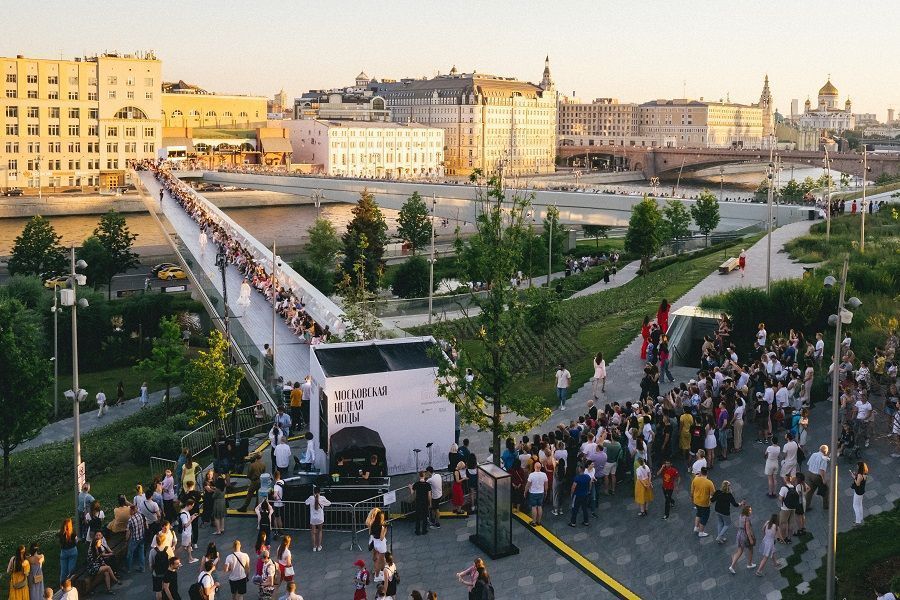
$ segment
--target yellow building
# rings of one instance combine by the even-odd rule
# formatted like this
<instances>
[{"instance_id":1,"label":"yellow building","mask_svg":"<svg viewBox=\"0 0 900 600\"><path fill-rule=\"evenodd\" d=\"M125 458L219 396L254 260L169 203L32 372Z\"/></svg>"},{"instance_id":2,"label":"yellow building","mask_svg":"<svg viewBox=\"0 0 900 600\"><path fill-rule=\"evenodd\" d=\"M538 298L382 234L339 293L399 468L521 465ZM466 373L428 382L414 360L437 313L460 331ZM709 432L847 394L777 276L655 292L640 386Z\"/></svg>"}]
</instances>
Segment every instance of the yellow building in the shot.
<instances>
[{"instance_id":1,"label":"yellow building","mask_svg":"<svg viewBox=\"0 0 900 600\"><path fill-rule=\"evenodd\" d=\"M68 60L0 57L0 79L4 88L0 101L3 124L0 134L0 183L3 189L16 188L35 190L40 188L94 187L107 188L124 185L129 162L154 157L161 139L160 102L161 62L151 53L136 55L110 54Z\"/></svg>"},{"instance_id":2,"label":"yellow building","mask_svg":"<svg viewBox=\"0 0 900 600\"><path fill-rule=\"evenodd\" d=\"M264 125L267 119L267 98L259 96L225 95L211 93L182 81L172 83L163 83L162 104L163 127L218 128L249 127Z\"/></svg>"},{"instance_id":3,"label":"yellow building","mask_svg":"<svg viewBox=\"0 0 900 600\"><path fill-rule=\"evenodd\" d=\"M757 105L745 105L726 102L704 102L701 97L701 101L686 99L656 100L640 104L639 127L639 135L646 137L666 137L674 139L676 147L722 148L727 147L761 148L762 144L763 124L763 110Z\"/></svg>"}]
</instances>

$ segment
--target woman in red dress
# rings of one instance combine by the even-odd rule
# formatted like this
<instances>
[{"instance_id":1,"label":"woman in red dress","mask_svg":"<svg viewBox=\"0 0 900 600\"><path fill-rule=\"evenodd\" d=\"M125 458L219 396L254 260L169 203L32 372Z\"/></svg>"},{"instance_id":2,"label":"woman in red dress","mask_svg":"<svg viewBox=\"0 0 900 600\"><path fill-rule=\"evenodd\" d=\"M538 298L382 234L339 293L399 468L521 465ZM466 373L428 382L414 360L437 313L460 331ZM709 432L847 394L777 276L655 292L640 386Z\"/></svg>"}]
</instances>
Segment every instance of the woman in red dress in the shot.
<instances>
[{"instance_id":1,"label":"woman in red dress","mask_svg":"<svg viewBox=\"0 0 900 600\"><path fill-rule=\"evenodd\" d=\"M641 359L646 361L647 355L647 348L649 340L650 332L650 320L649 316L645 316L643 322L641 329L641 335L643 340L641 347Z\"/></svg>"},{"instance_id":2,"label":"woman in red dress","mask_svg":"<svg viewBox=\"0 0 900 600\"><path fill-rule=\"evenodd\" d=\"M669 314L670 306L666 299L663 299L660 305L656 316L656 320L660 327L662 333L667 333L668 327Z\"/></svg>"}]
</instances>

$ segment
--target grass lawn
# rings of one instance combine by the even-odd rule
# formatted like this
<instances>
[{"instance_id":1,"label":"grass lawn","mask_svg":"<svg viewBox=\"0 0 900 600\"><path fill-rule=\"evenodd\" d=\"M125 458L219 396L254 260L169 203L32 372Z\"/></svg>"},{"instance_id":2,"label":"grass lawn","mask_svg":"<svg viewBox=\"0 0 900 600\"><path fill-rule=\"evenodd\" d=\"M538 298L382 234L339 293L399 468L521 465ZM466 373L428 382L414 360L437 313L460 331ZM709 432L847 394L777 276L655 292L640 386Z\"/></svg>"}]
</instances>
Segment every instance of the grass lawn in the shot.
<instances>
[{"instance_id":1,"label":"grass lawn","mask_svg":"<svg viewBox=\"0 0 900 600\"><path fill-rule=\"evenodd\" d=\"M81 413L96 410L95 394L102 389L105 393L109 402L115 401L118 382L123 382L126 400L139 397L142 382L147 381L149 388L151 392L163 389L163 384L154 380L151 376L134 366L127 367L119 367L97 372L79 373L79 386L88 391L88 398L81 404ZM59 377L60 407L60 418L71 417L71 407L69 402L64 400L62 395L64 391L72 388L72 378L71 369L67 368L64 372L60 372Z\"/></svg>"},{"instance_id":2,"label":"grass lawn","mask_svg":"<svg viewBox=\"0 0 900 600\"><path fill-rule=\"evenodd\" d=\"M22 543L28 548L31 543L36 542L40 544L45 557L43 568L46 585L57 589L59 573L59 545L54 536L64 518L74 516L75 496L74 492L68 496L48 497L34 497L31 509L20 511L13 515L0 518L0 556L9 557L13 555L17 546ZM136 483L149 481L149 465L138 466L129 463L118 466L111 472L90 479L92 488L91 493L100 501L109 522L117 495L124 492L130 499ZM8 590L8 577L3 577L0 581L0 596L6 597ZM80 546L79 566L83 565L85 558L85 546Z\"/></svg>"},{"instance_id":3,"label":"grass lawn","mask_svg":"<svg viewBox=\"0 0 900 600\"><path fill-rule=\"evenodd\" d=\"M866 194L868 198L875 194L892 191L900 190L900 182L895 182L884 185L868 186L866 188ZM854 192L834 194L834 198L843 200L862 199L862 188Z\"/></svg>"}]
</instances>

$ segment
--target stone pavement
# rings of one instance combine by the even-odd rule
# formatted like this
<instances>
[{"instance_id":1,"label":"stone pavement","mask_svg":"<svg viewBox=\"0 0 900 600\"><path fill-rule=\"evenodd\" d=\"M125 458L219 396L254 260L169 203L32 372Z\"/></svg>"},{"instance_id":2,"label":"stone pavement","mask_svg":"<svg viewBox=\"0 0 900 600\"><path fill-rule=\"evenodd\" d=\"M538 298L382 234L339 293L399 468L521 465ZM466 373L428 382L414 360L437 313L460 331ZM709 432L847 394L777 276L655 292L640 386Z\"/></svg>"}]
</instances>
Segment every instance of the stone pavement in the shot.
<instances>
[{"instance_id":1,"label":"stone pavement","mask_svg":"<svg viewBox=\"0 0 900 600\"><path fill-rule=\"evenodd\" d=\"M573 294L570 298L575 298L593 294L605 290L621 286L635 278L641 262L637 260L623 266L609 283L604 283L602 279L594 284Z\"/></svg>"},{"instance_id":2,"label":"stone pavement","mask_svg":"<svg viewBox=\"0 0 900 600\"><path fill-rule=\"evenodd\" d=\"M80 429L82 435L91 431L132 415L140 410L139 398L133 398L122 405L108 408L103 417L98 418L96 410L80 413ZM19 445L14 452L36 447L46 444L70 440L74 437L74 417L69 417L46 425L36 437ZM162 390L149 393L149 406L161 402L165 392ZM180 388L174 386L171 391L173 399L180 395Z\"/></svg>"},{"instance_id":3,"label":"stone pavement","mask_svg":"<svg viewBox=\"0 0 900 600\"><path fill-rule=\"evenodd\" d=\"M485 555L468 540L475 528L475 517L465 518L444 518L440 529L433 529L424 537L415 536L412 522L397 522L391 528L388 540L401 576L400 590L395 598L403 600L414 590L438 592L438 598L466 598L466 589L456 581L455 573L466 569L476 556ZM498 600L567 600L590 597L603 600L614 596L564 558L554 555L543 542L522 527L514 525L513 538L520 551L520 555L494 561L486 559ZM293 538L292 551L299 594L307 600L332 600L351 598L353 594L354 561L362 557L371 570L371 554L367 551L350 551L350 533L325 531L323 553L311 553L307 531L290 532ZM209 527L201 528L196 556L201 556L211 541L217 543L222 565L234 539L241 539L243 550L250 555L253 569L256 562L253 546L256 536L256 518L228 516L223 536L212 536ZM150 575L146 572L126 575L117 595L129 598L152 598ZM183 598L187 598L187 589L199 574L200 563L183 565L179 573L179 590ZM217 598L229 598L227 575L217 571L215 575L221 586ZM257 598L257 592L251 583L247 598ZM369 598L374 598L374 584L368 587ZM283 585L274 597L279 599L284 590ZM359 542L365 548L366 538Z\"/></svg>"}]
</instances>

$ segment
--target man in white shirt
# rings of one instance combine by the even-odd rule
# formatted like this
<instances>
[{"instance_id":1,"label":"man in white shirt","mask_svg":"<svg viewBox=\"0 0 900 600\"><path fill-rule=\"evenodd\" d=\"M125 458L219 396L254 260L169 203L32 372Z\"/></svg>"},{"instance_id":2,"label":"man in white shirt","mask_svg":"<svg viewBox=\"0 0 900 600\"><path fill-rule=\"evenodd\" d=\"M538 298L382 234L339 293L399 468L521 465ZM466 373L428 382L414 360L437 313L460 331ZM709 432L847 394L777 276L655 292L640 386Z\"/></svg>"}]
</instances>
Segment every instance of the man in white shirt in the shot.
<instances>
[{"instance_id":1,"label":"man in white shirt","mask_svg":"<svg viewBox=\"0 0 900 600\"><path fill-rule=\"evenodd\" d=\"M274 481L272 489L273 506L274 510L273 527L273 537L277 537L280 531L283 527L283 522L284 504L283 500L284 490L284 482L282 478L280 469L274 472Z\"/></svg>"},{"instance_id":2,"label":"man in white shirt","mask_svg":"<svg viewBox=\"0 0 900 600\"><path fill-rule=\"evenodd\" d=\"M73 587L70 579L66 579L62 584L61 589L61 593L60 600L78 600L79 597L77 589Z\"/></svg>"},{"instance_id":3,"label":"man in white shirt","mask_svg":"<svg viewBox=\"0 0 900 600\"><path fill-rule=\"evenodd\" d=\"M540 526L542 523L543 501L548 488L549 481L547 475L543 472L541 462L534 462L533 470L528 476L527 481L528 503L531 508L532 516L531 526Z\"/></svg>"},{"instance_id":4,"label":"man in white shirt","mask_svg":"<svg viewBox=\"0 0 900 600\"><path fill-rule=\"evenodd\" d=\"M557 395L559 402L559 409L564 410L567 396L567 391L571 381L571 374L565 367L563 363L560 363L555 374Z\"/></svg>"},{"instance_id":5,"label":"man in white shirt","mask_svg":"<svg viewBox=\"0 0 900 600\"><path fill-rule=\"evenodd\" d=\"M816 333L816 340L814 348L814 359L816 363L818 369L822 369L822 363L824 355L824 349L825 345L823 339L823 333Z\"/></svg>"},{"instance_id":6,"label":"man in white shirt","mask_svg":"<svg viewBox=\"0 0 900 600\"><path fill-rule=\"evenodd\" d=\"M823 499L823 509L827 510L829 505L827 473L830 459L829 456L829 447L826 445L821 445L818 451L811 455L807 462L807 471L806 482L810 485L806 493L806 499L805 508L806 512L812 510L813 506L811 500L814 492L818 492Z\"/></svg>"},{"instance_id":7,"label":"man in white shirt","mask_svg":"<svg viewBox=\"0 0 900 600\"><path fill-rule=\"evenodd\" d=\"M434 528L440 528L439 512L440 502L442 497L443 483L441 475L435 472L433 467L429 466L426 471L428 475L426 480L431 487L431 500L430 513L431 521L430 526Z\"/></svg>"},{"instance_id":8,"label":"man in white shirt","mask_svg":"<svg viewBox=\"0 0 900 600\"><path fill-rule=\"evenodd\" d=\"M792 433L788 432L785 436L786 442L782 449L785 456L781 465L781 475L786 479L795 476L797 472L797 455L799 447L798 443L795 441Z\"/></svg>"},{"instance_id":9,"label":"man in white shirt","mask_svg":"<svg viewBox=\"0 0 900 600\"><path fill-rule=\"evenodd\" d=\"M105 394L102 389L96 394L96 400L98 407L98 418L102 417L105 413L107 409L107 399Z\"/></svg>"},{"instance_id":10,"label":"man in white shirt","mask_svg":"<svg viewBox=\"0 0 900 600\"><path fill-rule=\"evenodd\" d=\"M241 543L238 539L233 542L233 551L226 559L224 565L224 572L228 574L229 584L233 600L242 600L246 593L250 561L250 557L245 553L241 551Z\"/></svg>"},{"instance_id":11,"label":"man in white shirt","mask_svg":"<svg viewBox=\"0 0 900 600\"><path fill-rule=\"evenodd\" d=\"M215 600L215 595L219 585L215 580L212 574L215 569L215 565L212 560L206 559L204 563L204 568L198 576L197 581L200 585L204 600Z\"/></svg>"},{"instance_id":12,"label":"man in white shirt","mask_svg":"<svg viewBox=\"0 0 900 600\"><path fill-rule=\"evenodd\" d=\"M867 397L864 396L856 401L854 407L854 421L856 429L856 440L858 444L864 436L865 438L865 447L869 447L870 443L870 429L873 412L872 406Z\"/></svg>"},{"instance_id":13,"label":"man in white shirt","mask_svg":"<svg viewBox=\"0 0 900 600\"><path fill-rule=\"evenodd\" d=\"M287 473L290 465L291 457L291 450L289 445L288 445L284 436L280 436L280 439L274 450L275 464L276 469L282 472Z\"/></svg>"},{"instance_id":14,"label":"man in white shirt","mask_svg":"<svg viewBox=\"0 0 900 600\"><path fill-rule=\"evenodd\" d=\"M307 442L303 457L300 464L301 470L312 471L316 463L316 451L314 439L314 435L310 432L307 432L305 438Z\"/></svg>"},{"instance_id":15,"label":"man in white shirt","mask_svg":"<svg viewBox=\"0 0 900 600\"><path fill-rule=\"evenodd\" d=\"M296 583L292 581L287 583L286 589L286 593L278 600L303 600L302 596L296 593Z\"/></svg>"}]
</instances>

